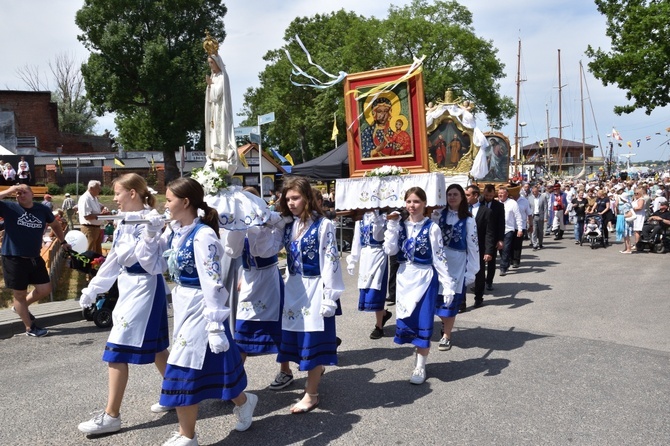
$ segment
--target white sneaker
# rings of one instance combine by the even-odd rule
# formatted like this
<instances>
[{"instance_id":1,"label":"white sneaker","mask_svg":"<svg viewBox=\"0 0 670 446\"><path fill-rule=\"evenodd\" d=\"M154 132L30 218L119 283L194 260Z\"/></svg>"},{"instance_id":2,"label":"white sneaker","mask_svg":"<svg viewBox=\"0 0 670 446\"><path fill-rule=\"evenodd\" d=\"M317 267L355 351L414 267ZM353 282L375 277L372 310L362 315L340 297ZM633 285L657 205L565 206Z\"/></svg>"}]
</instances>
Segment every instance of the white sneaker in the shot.
<instances>
[{"instance_id":1,"label":"white sneaker","mask_svg":"<svg viewBox=\"0 0 670 446\"><path fill-rule=\"evenodd\" d=\"M247 430L251 426L253 419L253 413L257 403L258 399L256 395L250 393L246 393L247 399L246 403L241 406L235 406L234 413L238 421L234 429L241 432Z\"/></svg>"},{"instance_id":2,"label":"white sneaker","mask_svg":"<svg viewBox=\"0 0 670 446\"><path fill-rule=\"evenodd\" d=\"M156 403L151 406L151 411L154 413L162 413L170 411L175 410L175 407L171 406L164 406L159 403Z\"/></svg>"},{"instance_id":3,"label":"white sneaker","mask_svg":"<svg viewBox=\"0 0 670 446\"><path fill-rule=\"evenodd\" d=\"M425 369L426 368L419 367L415 368L410 378L410 383L412 384L419 385L425 382L426 378Z\"/></svg>"},{"instance_id":4,"label":"white sneaker","mask_svg":"<svg viewBox=\"0 0 670 446\"><path fill-rule=\"evenodd\" d=\"M185 436L179 434L179 432L173 432L172 437L165 442L162 446L198 446L199 444L197 438L197 434L191 439Z\"/></svg>"},{"instance_id":5,"label":"white sneaker","mask_svg":"<svg viewBox=\"0 0 670 446\"><path fill-rule=\"evenodd\" d=\"M78 425L78 429L85 434L100 434L116 432L121 429L121 419L120 415L116 418L109 415L103 410L102 412L96 415L91 419L89 421L83 422Z\"/></svg>"}]
</instances>

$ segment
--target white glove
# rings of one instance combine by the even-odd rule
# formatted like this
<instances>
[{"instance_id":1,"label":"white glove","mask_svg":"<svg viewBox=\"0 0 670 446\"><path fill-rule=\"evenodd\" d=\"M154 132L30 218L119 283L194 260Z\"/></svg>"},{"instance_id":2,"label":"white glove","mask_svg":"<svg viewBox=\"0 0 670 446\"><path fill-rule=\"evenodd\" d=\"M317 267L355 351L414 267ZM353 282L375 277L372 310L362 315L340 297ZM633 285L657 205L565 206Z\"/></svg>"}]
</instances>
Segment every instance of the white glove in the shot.
<instances>
[{"instance_id":1,"label":"white glove","mask_svg":"<svg viewBox=\"0 0 670 446\"><path fill-rule=\"evenodd\" d=\"M148 237L153 237L161 231L165 225L165 221L162 216L157 213L155 214L151 213L146 216L146 219L150 222L146 224L146 233Z\"/></svg>"},{"instance_id":2,"label":"white glove","mask_svg":"<svg viewBox=\"0 0 670 446\"><path fill-rule=\"evenodd\" d=\"M219 331L217 332L209 332L208 336L208 340L211 351L215 354L227 351L229 349L230 345L225 333L225 331Z\"/></svg>"},{"instance_id":3,"label":"white glove","mask_svg":"<svg viewBox=\"0 0 670 446\"><path fill-rule=\"evenodd\" d=\"M352 263L347 266L347 272L348 272L350 276L351 274L353 277L355 269L355 265Z\"/></svg>"},{"instance_id":4,"label":"white glove","mask_svg":"<svg viewBox=\"0 0 670 446\"><path fill-rule=\"evenodd\" d=\"M334 316L337 308L337 303L334 301L330 299L324 299L321 305L319 314L323 317L330 317Z\"/></svg>"},{"instance_id":5,"label":"white glove","mask_svg":"<svg viewBox=\"0 0 670 446\"><path fill-rule=\"evenodd\" d=\"M82 293L79 301L80 307L84 309L91 307L96 301L97 295L92 293L88 288L84 288L83 290L82 288Z\"/></svg>"},{"instance_id":6,"label":"white glove","mask_svg":"<svg viewBox=\"0 0 670 446\"><path fill-rule=\"evenodd\" d=\"M464 281L466 286L469 286L475 282L475 276L465 276Z\"/></svg>"},{"instance_id":7,"label":"white glove","mask_svg":"<svg viewBox=\"0 0 670 446\"><path fill-rule=\"evenodd\" d=\"M431 214L431 220L435 221L439 221L441 214L441 210L436 210L438 209L434 210L433 210Z\"/></svg>"},{"instance_id":8,"label":"white glove","mask_svg":"<svg viewBox=\"0 0 670 446\"><path fill-rule=\"evenodd\" d=\"M453 291L445 291L445 292L443 295L443 300L446 306L449 306L453 300L454 299L454 295Z\"/></svg>"}]
</instances>

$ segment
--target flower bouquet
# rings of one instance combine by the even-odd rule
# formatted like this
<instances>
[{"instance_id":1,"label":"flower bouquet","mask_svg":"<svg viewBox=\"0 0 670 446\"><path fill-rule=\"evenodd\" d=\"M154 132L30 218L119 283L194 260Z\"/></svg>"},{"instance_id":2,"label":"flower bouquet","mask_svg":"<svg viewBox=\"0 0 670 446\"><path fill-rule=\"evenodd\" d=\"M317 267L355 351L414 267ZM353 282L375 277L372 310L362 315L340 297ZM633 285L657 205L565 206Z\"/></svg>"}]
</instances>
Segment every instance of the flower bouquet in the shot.
<instances>
[{"instance_id":1,"label":"flower bouquet","mask_svg":"<svg viewBox=\"0 0 670 446\"><path fill-rule=\"evenodd\" d=\"M204 190L206 195L215 195L222 189L227 187L226 177L228 176L228 171L220 168L215 170L210 170L202 168L193 169L191 177L201 184Z\"/></svg>"},{"instance_id":2,"label":"flower bouquet","mask_svg":"<svg viewBox=\"0 0 670 446\"><path fill-rule=\"evenodd\" d=\"M383 177L390 176L401 175L409 173L409 171L401 167L396 166L392 165L385 165L380 167L379 167L366 172L364 176L367 177Z\"/></svg>"}]
</instances>

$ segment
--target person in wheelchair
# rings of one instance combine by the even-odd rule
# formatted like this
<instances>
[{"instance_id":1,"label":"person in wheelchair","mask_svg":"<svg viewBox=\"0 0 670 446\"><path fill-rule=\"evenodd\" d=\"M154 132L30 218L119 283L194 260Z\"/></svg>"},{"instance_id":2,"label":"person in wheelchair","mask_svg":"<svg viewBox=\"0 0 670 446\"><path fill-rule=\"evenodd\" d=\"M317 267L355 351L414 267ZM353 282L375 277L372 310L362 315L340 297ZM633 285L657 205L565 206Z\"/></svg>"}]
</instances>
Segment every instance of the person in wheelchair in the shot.
<instances>
[{"instance_id":1,"label":"person in wheelchair","mask_svg":"<svg viewBox=\"0 0 670 446\"><path fill-rule=\"evenodd\" d=\"M653 213L644 224L641 233L641 241L646 242L651 242L657 238L655 237L670 226L670 213L667 199L663 198L659 202L659 210Z\"/></svg>"}]
</instances>

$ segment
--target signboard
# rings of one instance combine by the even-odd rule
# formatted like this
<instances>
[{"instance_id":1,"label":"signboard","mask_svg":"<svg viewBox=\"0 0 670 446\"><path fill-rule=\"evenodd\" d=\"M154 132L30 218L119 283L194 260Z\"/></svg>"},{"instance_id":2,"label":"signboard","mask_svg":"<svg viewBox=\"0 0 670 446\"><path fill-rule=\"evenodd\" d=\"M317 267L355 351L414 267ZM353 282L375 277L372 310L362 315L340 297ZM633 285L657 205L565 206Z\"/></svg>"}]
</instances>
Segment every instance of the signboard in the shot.
<instances>
[{"instance_id":1,"label":"signboard","mask_svg":"<svg viewBox=\"0 0 670 446\"><path fill-rule=\"evenodd\" d=\"M271 123L275 121L275 116L274 112L272 112L267 114L259 116L258 119L258 124L259 126L264 124Z\"/></svg>"}]
</instances>

